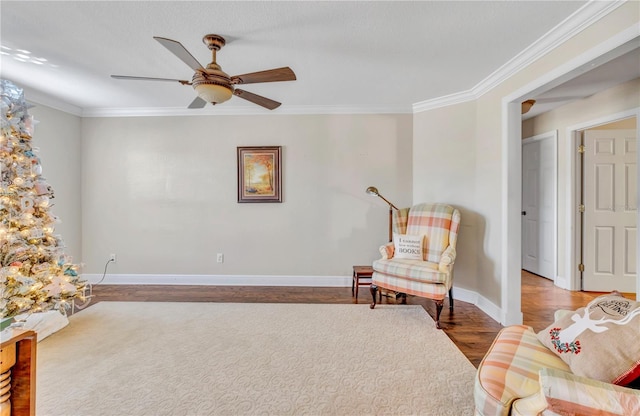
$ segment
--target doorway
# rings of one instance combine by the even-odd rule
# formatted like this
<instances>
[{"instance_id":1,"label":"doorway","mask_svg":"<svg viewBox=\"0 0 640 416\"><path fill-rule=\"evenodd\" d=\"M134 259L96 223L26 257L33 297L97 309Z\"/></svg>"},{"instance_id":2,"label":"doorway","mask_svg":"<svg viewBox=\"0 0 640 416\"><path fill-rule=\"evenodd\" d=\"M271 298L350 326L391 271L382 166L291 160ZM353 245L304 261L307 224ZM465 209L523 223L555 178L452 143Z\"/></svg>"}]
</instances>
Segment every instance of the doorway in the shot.
<instances>
[{"instance_id":1,"label":"doorway","mask_svg":"<svg viewBox=\"0 0 640 416\"><path fill-rule=\"evenodd\" d=\"M630 51L638 48L639 33L635 30L621 33L575 58L569 63L545 74L517 90L503 97L502 102L503 127L502 132L503 179L502 186L502 235L501 290L501 321L502 325L521 324L523 320L521 305L521 279L513 277L521 275L522 265L522 217L521 213L522 197L522 126L521 103L525 100L533 98L604 63L621 56ZM573 260L576 256L574 238L568 238L560 249L564 254L563 266L558 268L558 279L562 273L562 280L570 286L575 284L578 271L573 269ZM575 235L576 216L573 210L569 209L562 213L564 226L571 235ZM569 207L577 207L575 190L566 189L560 195ZM576 165L574 158L566 169L561 172L565 178L573 177ZM570 138L562 145L575 149L574 139ZM637 114L640 109L632 109L628 113ZM636 286L640 286L640 276L636 276ZM640 244L636 243L636 258L640 248ZM571 286L567 289L577 290Z\"/></svg>"}]
</instances>

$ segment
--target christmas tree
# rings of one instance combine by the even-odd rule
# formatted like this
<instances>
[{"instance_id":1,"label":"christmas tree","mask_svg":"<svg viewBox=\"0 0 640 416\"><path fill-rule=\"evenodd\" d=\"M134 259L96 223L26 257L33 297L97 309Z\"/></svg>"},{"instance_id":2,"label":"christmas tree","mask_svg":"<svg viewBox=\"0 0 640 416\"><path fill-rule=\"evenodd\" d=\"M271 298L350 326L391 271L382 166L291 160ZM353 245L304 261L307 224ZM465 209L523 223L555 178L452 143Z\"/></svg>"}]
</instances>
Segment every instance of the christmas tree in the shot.
<instances>
[{"instance_id":1,"label":"christmas tree","mask_svg":"<svg viewBox=\"0 0 640 416\"><path fill-rule=\"evenodd\" d=\"M64 246L62 239L54 233L54 223L58 220L50 211L53 192L42 174L42 168L31 144L33 129L33 119L29 114L22 90L9 81L0 80L1 109L0 167L0 280L2 291L0 303L3 318L25 313L39 312L54 309L66 314L74 299L84 300L85 282L80 279L77 268L63 252Z\"/></svg>"}]
</instances>

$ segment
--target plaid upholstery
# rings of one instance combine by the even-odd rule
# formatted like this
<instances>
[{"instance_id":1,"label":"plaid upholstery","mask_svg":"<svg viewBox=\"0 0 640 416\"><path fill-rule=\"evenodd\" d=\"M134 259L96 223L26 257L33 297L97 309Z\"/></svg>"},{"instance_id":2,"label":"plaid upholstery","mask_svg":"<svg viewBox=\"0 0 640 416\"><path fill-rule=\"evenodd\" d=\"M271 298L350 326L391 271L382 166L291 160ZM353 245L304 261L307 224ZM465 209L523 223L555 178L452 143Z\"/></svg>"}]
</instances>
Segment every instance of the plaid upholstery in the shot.
<instances>
[{"instance_id":1,"label":"plaid upholstery","mask_svg":"<svg viewBox=\"0 0 640 416\"><path fill-rule=\"evenodd\" d=\"M419 260L405 259L379 259L374 262L374 270L385 275L400 277L404 279L420 282L429 283L438 283L446 285L450 282L450 274L440 272L437 263L427 262Z\"/></svg>"},{"instance_id":2,"label":"plaid upholstery","mask_svg":"<svg viewBox=\"0 0 640 416\"><path fill-rule=\"evenodd\" d=\"M530 327L521 325L514 325L505 328L500 331L478 368L476 375L474 391L474 397L476 412L485 416L509 415L512 403L516 399L527 397L539 391L538 371L544 368L553 368L565 371L569 370L568 365L554 353L537 340L536 335Z\"/></svg>"},{"instance_id":3,"label":"plaid upholstery","mask_svg":"<svg viewBox=\"0 0 640 416\"><path fill-rule=\"evenodd\" d=\"M395 232L401 234L406 234L407 225L410 208L405 208L394 211L392 226L394 231Z\"/></svg>"},{"instance_id":4,"label":"plaid upholstery","mask_svg":"<svg viewBox=\"0 0 640 416\"><path fill-rule=\"evenodd\" d=\"M561 370L547 368L539 371L539 381L540 389L532 395L525 398L514 400L511 410L510 416L526 416L537 415L546 416L569 415L617 416L630 415L640 415L640 391L622 387L588 378L578 376ZM477 411L475 415L481 415Z\"/></svg>"},{"instance_id":5,"label":"plaid upholstery","mask_svg":"<svg viewBox=\"0 0 640 416\"><path fill-rule=\"evenodd\" d=\"M460 222L460 211L450 206L443 204L418 204L410 208L406 208L395 211L393 218L393 228L396 233L412 235L426 235L423 251L423 257L426 261L403 259L397 259L390 256L393 250L388 249L389 245L381 246L380 251L382 258L373 262L372 283L385 289L437 300L443 300L452 286L453 265L455 261L456 253L455 248Z\"/></svg>"},{"instance_id":6,"label":"plaid upholstery","mask_svg":"<svg viewBox=\"0 0 640 416\"><path fill-rule=\"evenodd\" d=\"M554 369L542 369L539 376L541 391L545 398L548 406L543 414L571 414L608 416L613 415L640 415L640 391L622 387L588 378L574 375L574 374Z\"/></svg>"},{"instance_id":7,"label":"plaid upholstery","mask_svg":"<svg viewBox=\"0 0 640 416\"><path fill-rule=\"evenodd\" d=\"M420 204L411 207L408 218L407 225L406 234L415 235L427 235L427 240L424 246L424 260L432 262L439 262L443 251L450 245L455 247L460 223L460 215L459 211L448 205L442 204Z\"/></svg>"},{"instance_id":8,"label":"plaid upholstery","mask_svg":"<svg viewBox=\"0 0 640 416\"><path fill-rule=\"evenodd\" d=\"M407 278L400 278L377 272L374 270L372 277L372 282L377 285L386 289L411 295L423 297L435 300L442 300L445 298L450 287L443 284L437 284L406 279Z\"/></svg>"}]
</instances>

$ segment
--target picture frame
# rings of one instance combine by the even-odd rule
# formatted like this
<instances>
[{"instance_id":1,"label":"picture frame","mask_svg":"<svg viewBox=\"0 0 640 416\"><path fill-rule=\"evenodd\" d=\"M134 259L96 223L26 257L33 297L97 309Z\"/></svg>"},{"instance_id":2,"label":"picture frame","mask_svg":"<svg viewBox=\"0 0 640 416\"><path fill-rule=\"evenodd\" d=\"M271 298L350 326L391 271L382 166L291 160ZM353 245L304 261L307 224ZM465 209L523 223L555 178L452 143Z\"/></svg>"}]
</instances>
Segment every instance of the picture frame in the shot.
<instances>
[{"instance_id":1,"label":"picture frame","mask_svg":"<svg viewBox=\"0 0 640 416\"><path fill-rule=\"evenodd\" d=\"M237 149L237 178L238 191L237 193L238 203L278 203L282 202L282 169L281 165L282 155L282 146L239 146Z\"/></svg>"}]
</instances>

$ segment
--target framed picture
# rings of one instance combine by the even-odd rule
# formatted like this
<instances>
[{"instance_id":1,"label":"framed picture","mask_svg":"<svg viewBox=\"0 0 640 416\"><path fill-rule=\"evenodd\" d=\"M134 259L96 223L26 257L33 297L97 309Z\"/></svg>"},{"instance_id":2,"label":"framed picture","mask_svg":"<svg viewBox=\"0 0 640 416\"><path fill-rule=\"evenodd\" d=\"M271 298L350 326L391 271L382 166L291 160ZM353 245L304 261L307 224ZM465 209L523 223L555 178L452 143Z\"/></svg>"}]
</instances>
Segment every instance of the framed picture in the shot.
<instances>
[{"instance_id":1,"label":"framed picture","mask_svg":"<svg viewBox=\"0 0 640 416\"><path fill-rule=\"evenodd\" d=\"M237 147L237 154L238 184L238 202L282 202L282 198L281 179L282 175L281 162L281 146L261 146L259 147Z\"/></svg>"}]
</instances>

